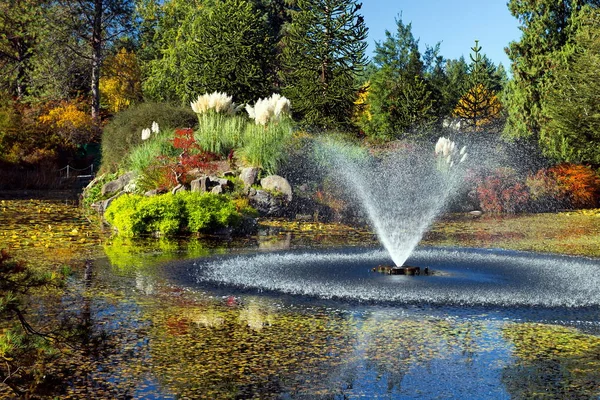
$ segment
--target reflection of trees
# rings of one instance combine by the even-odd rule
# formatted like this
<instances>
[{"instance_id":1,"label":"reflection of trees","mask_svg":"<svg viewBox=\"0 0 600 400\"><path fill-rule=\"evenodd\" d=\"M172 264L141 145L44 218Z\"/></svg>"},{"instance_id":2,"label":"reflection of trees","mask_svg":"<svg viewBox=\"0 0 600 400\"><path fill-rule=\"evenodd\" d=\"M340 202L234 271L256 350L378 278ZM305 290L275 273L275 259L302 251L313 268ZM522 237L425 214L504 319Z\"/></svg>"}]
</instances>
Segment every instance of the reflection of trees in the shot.
<instances>
[{"instance_id":1,"label":"reflection of trees","mask_svg":"<svg viewBox=\"0 0 600 400\"><path fill-rule=\"evenodd\" d=\"M172 306L152 314L153 321L149 344L152 357L152 369L165 388L183 397L200 398L277 398L283 393L311 396L328 393L327 378L329 371L343 364L352 347L349 322L340 316L329 314L297 314L289 312L276 311L256 299L250 299L249 304L229 306L222 305Z\"/></svg>"},{"instance_id":2,"label":"reflection of trees","mask_svg":"<svg viewBox=\"0 0 600 400\"><path fill-rule=\"evenodd\" d=\"M484 350L476 341L483 331L483 327L475 322L456 323L446 320L424 320L379 318L375 317L365 320L359 333L361 337L360 341L364 346L364 357L367 367L376 371L379 377L385 377L387 381L387 388L388 392L401 388L402 381L410 369L416 366L426 366L433 360L437 360L454 355L461 355L467 364L472 362L473 355Z\"/></svg>"},{"instance_id":3,"label":"reflection of trees","mask_svg":"<svg viewBox=\"0 0 600 400\"><path fill-rule=\"evenodd\" d=\"M502 380L511 397L517 399L533 399L537 398L550 399L590 399L600 397L600 337L584 334L574 329L552 325L530 324L509 324L504 329L503 333L506 339L510 340L515 347L514 351L515 363L504 370Z\"/></svg>"}]
</instances>

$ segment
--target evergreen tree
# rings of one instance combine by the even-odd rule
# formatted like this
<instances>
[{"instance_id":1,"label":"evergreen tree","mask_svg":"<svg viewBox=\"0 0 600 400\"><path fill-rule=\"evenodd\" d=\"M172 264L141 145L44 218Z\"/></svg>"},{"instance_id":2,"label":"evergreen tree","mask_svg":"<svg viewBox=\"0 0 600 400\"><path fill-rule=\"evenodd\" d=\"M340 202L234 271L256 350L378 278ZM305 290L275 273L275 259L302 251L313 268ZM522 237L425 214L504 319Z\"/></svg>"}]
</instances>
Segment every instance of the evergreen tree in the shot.
<instances>
[{"instance_id":1,"label":"evergreen tree","mask_svg":"<svg viewBox=\"0 0 600 400\"><path fill-rule=\"evenodd\" d=\"M233 96L239 102L251 102L268 95L273 88L272 69L271 61L274 55L274 40L270 35L265 16L258 11L251 2L240 0L229 0L217 2L213 6L191 7L186 3L173 0L163 5L162 19L158 24L161 57L151 61L145 67L147 78L143 88L147 96L160 101L181 101L187 103L203 93L221 91Z\"/></svg>"},{"instance_id":2,"label":"evergreen tree","mask_svg":"<svg viewBox=\"0 0 600 400\"><path fill-rule=\"evenodd\" d=\"M577 47L573 55L555 71L556 82L554 86L548 90L543 107L543 113L548 117L548 121L542 127L540 135L540 144L545 154L560 162L590 163L600 166L600 67L600 10L592 7L585 7L578 13L577 20L580 27L574 38Z\"/></svg>"},{"instance_id":3,"label":"evergreen tree","mask_svg":"<svg viewBox=\"0 0 600 400\"><path fill-rule=\"evenodd\" d=\"M353 110L353 104L358 91L357 76L366 65L365 51L367 46L365 41L367 32L363 17L359 13L361 5L354 0L298 0L283 42L284 46L282 55L283 65L283 94L291 100L294 115L307 124L327 128L346 126L350 124Z\"/></svg>"},{"instance_id":4,"label":"evergreen tree","mask_svg":"<svg viewBox=\"0 0 600 400\"><path fill-rule=\"evenodd\" d=\"M511 12L521 23L522 36L519 41L511 42L507 51L512 63L513 78L508 85L505 100L508 116L505 128L505 134L511 137L529 137L538 138L545 119L542 112L544 99L547 91L557 80L552 72L570 50L574 30L573 15L585 4L596 6L600 5L600 0L544 0L532 1L510 0L508 6Z\"/></svg>"},{"instance_id":5,"label":"evergreen tree","mask_svg":"<svg viewBox=\"0 0 600 400\"><path fill-rule=\"evenodd\" d=\"M447 60L444 65L444 69L446 78L445 86L444 84L441 89L444 113L443 115L447 117L451 115L456 105L462 96L465 85L468 78L468 74L469 66L462 55L459 59Z\"/></svg>"},{"instance_id":6,"label":"evergreen tree","mask_svg":"<svg viewBox=\"0 0 600 400\"><path fill-rule=\"evenodd\" d=\"M0 87L8 91L8 93L19 99L26 95L31 82L32 58L35 58L40 38L45 30L43 19L44 8L48 5L45 0L7 0L0 3Z\"/></svg>"},{"instance_id":7,"label":"evergreen tree","mask_svg":"<svg viewBox=\"0 0 600 400\"><path fill-rule=\"evenodd\" d=\"M397 30L395 35L386 30L386 40L382 43L376 43L374 62L380 69L372 75L368 102L372 119L362 122L361 127L367 135L376 137L391 138L413 137L426 131L426 127L435 121L434 102L431 88L425 79L423 71L424 67L418 48L418 44L411 32L411 24L405 25L399 17L396 21Z\"/></svg>"},{"instance_id":8,"label":"evergreen tree","mask_svg":"<svg viewBox=\"0 0 600 400\"><path fill-rule=\"evenodd\" d=\"M494 66L481 52L481 47L476 39L475 46L471 48L472 52L468 78L463 87L463 95L457 104L454 110L454 115L459 118L465 123L468 130L475 131L480 130L488 126L499 117L501 106L496 94L501 88L499 77Z\"/></svg>"}]
</instances>

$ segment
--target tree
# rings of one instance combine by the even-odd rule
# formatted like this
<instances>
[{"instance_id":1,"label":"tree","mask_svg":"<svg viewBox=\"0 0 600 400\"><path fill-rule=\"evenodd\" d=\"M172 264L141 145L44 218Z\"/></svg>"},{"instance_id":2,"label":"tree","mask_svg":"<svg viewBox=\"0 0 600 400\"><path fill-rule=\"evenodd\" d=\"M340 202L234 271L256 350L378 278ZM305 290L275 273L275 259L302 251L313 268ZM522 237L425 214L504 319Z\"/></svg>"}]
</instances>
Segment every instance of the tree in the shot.
<instances>
[{"instance_id":1,"label":"tree","mask_svg":"<svg viewBox=\"0 0 600 400\"><path fill-rule=\"evenodd\" d=\"M144 91L151 98L162 101L182 101L186 103L207 92L220 91L226 92L240 102L249 102L268 95L272 88L271 62L274 55L274 40L269 34L269 29L263 14L259 13L252 3L244 0L229 0L218 2L213 6L190 6L186 3L175 0L171 0L163 5L157 28L159 38L160 56L146 64L145 69L148 78L144 84Z\"/></svg>"},{"instance_id":2,"label":"tree","mask_svg":"<svg viewBox=\"0 0 600 400\"><path fill-rule=\"evenodd\" d=\"M481 47L475 39L475 46L470 49L474 52L470 55L471 61L468 78L462 89L466 91L457 104L454 110L454 115L466 124L468 129L474 131L480 130L494 122L500 116L501 105L496 95L496 93L501 87L496 74L496 69L493 65L485 56L480 53Z\"/></svg>"},{"instance_id":3,"label":"tree","mask_svg":"<svg viewBox=\"0 0 600 400\"><path fill-rule=\"evenodd\" d=\"M349 125L352 116L353 106L359 87L355 78L362 71L366 64L365 52L367 45L365 41L367 32L363 17L359 13L361 5L354 0L298 0L296 5L297 9L287 30L283 42L282 62L283 94L291 100L294 114L307 124L327 128Z\"/></svg>"},{"instance_id":4,"label":"tree","mask_svg":"<svg viewBox=\"0 0 600 400\"><path fill-rule=\"evenodd\" d=\"M67 51L73 52L76 56L89 62L90 81L89 86L91 98L91 112L94 119L99 118L100 101L99 83L104 52L109 45L131 29L131 17L133 10L133 3L128 0L57 0L52 10L52 19L53 27L59 34ZM75 39L74 41L66 39L68 38Z\"/></svg>"},{"instance_id":5,"label":"tree","mask_svg":"<svg viewBox=\"0 0 600 400\"><path fill-rule=\"evenodd\" d=\"M112 112L117 112L142 99L141 92L141 75L140 70L135 53L129 52L123 48L116 54L107 58L104 64L104 74L101 78L99 84L100 91L107 105L107 108Z\"/></svg>"},{"instance_id":6,"label":"tree","mask_svg":"<svg viewBox=\"0 0 600 400\"><path fill-rule=\"evenodd\" d=\"M368 136L387 138L413 136L422 134L425 128L437 119L434 112L434 101L431 87L425 79L423 72L424 68L418 48L418 44L411 32L411 24L405 25L400 18L396 20L397 30L395 35L386 30L386 40L382 43L376 43L374 62L380 69L372 75L368 102L372 118L360 124Z\"/></svg>"},{"instance_id":7,"label":"tree","mask_svg":"<svg viewBox=\"0 0 600 400\"><path fill-rule=\"evenodd\" d=\"M575 27L573 17L585 4L596 6L600 5L599 0L540 0L534 1L510 0L508 6L510 11L521 23L522 38L518 41L511 42L507 50L511 63L513 78L508 85L504 103L508 112L508 116L504 132L509 137L538 139L545 120L542 110L547 91L556 81L555 70L572 46L572 38Z\"/></svg>"},{"instance_id":8,"label":"tree","mask_svg":"<svg viewBox=\"0 0 600 400\"><path fill-rule=\"evenodd\" d=\"M31 60L36 54L36 49L45 26L43 22L43 13L46 1L42 0L9 0L0 2L0 85L11 94L20 99L27 94L28 89L31 79L30 75L32 67Z\"/></svg>"},{"instance_id":9,"label":"tree","mask_svg":"<svg viewBox=\"0 0 600 400\"><path fill-rule=\"evenodd\" d=\"M600 68L600 12L597 8L585 7L577 15L580 26L574 38L577 48L568 61L555 69L556 82L554 86L548 90L542 110L548 121L542 126L540 134L540 144L545 154L560 162L590 163L600 165Z\"/></svg>"}]
</instances>

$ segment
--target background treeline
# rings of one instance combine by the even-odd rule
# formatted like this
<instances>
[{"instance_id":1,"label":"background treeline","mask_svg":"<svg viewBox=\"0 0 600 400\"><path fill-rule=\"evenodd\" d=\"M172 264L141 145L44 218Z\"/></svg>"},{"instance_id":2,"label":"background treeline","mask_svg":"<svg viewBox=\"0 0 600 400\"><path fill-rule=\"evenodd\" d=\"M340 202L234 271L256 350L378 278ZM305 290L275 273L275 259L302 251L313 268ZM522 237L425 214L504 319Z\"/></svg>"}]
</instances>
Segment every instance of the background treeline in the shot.
<instances>
[{"instance_id":1,"label":"background treeline","mask_svg":"<svg viewBox=\"0 0 600 400\"><path fill-rule=\"evenodd\" d=\"M185 107L200 94L220 91L232 95L238 105L279 92L291 100L294 121L305 130L314 134L334 130L378 142L400 139L433 141L445 132L483 140L514 140L554 161L600 165L600 71L600 1L509 1L508 6L521 25L522 37L507 46L511 74L485 56L485 45L475 39L468 58L445 59L438 44L421 46L399 15L396 25L376 47L370 61L366 54L367 28L356 0L101 0L6 0L0 4L0 151L0 162L3 166L49 170L48 165L61 166L69 162L89 163L92 145L100 141L102 129L115 114L147 102Z\"/></svg>"}]
</instances>

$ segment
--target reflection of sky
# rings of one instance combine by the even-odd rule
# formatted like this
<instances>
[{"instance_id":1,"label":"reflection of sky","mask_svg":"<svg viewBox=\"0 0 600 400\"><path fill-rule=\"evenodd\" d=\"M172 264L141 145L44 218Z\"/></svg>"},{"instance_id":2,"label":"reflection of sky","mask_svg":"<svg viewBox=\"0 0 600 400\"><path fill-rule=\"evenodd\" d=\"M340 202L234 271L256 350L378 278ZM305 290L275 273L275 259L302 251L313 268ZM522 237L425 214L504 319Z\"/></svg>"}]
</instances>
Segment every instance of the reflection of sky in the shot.
<instances>
[{"instance_id":1,"label":"reflection of sky","mask_svg":"<svg viewBox=\"0 0 600 400\"><path fill-rule=\"evenodd\" d=\"M415 337L399 337L394 339L394 343L383 344L393 352L400 350L398 354L407 356L406 360L399 360L390 370L389 365L378 364L376 360L369 359L367 350L373 338L367 334L358 342L351 360L331 377L331 383L342 388L340 392L349 397L408 399L499 399L510 398L501 382L503 369L511 363L512 346L506 342L502 336L502 322L490 322L485 324L475 323L478 329L476 334L460 337L448 336L452 343L440 337L424 338L425 343L431 346L435 356L430 359L420 356L417 351L402 353L403 342L411 342ZM365 324L392 322L395 318L385 321L380 312L373 319ZM464 326L460 321L456 321L451 327ZM400 325L402 320L396 320Z\"/></svg>"}]
</instances>

